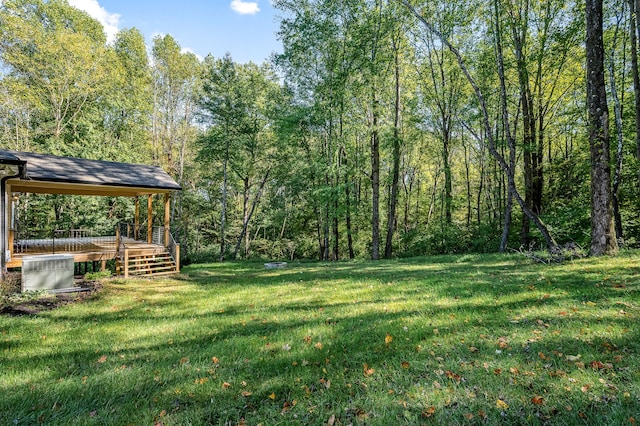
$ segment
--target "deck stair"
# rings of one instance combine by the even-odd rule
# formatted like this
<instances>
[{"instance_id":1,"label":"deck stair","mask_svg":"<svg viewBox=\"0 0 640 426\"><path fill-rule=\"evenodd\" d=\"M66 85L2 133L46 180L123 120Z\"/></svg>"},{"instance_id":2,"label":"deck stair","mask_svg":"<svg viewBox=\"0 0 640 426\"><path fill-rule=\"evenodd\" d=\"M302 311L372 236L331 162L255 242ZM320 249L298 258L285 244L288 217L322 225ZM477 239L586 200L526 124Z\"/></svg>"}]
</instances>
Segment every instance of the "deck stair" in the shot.
<instances>
[{"instance_id":1,"label":"deck stair","mask_svg":"<svg viewBox=\"0 0 640 426\"><path fill-rule=\"evenodd\" d=\"M178 273L178 268L174 259L168 250L162 251L133 251L119 254L117 260L125 277L132 276L153 276L173 274Z\"/></svg>"}]
</instances>

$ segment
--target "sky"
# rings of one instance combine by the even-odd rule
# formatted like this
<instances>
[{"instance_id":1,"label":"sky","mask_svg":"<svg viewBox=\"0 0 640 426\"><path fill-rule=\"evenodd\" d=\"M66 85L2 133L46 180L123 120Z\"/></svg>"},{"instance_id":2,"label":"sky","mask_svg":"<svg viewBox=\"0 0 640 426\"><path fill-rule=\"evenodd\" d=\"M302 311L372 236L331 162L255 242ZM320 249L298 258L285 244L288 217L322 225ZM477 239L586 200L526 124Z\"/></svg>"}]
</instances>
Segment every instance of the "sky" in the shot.
<instances>
[{"instance_id":1,"label":"sky","mask_svg":"<svg viewBox=\"0 0 640 426\"><path fill-rule=\"evenodd\" d=\"M275 38L279 25L276 19L276 13L269 0L68 0L69 4L86 12L102 23L110 42L119 29L136 27L145 36L147 45L151 47L153 36L171 34L185 51L193 52L202 59L209 53L218 58L230 53L234 61L240 63L254 62L261 63L269 59L271 53L282 51L281 44Z\"/></svg>"}]
</instances>

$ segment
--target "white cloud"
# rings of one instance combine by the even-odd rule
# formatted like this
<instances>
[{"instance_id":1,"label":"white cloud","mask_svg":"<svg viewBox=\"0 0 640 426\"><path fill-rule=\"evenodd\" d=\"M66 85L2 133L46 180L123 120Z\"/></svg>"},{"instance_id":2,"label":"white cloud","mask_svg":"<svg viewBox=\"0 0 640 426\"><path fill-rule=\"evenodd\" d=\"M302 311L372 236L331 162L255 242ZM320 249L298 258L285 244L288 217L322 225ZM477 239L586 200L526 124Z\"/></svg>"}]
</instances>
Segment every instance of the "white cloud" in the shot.
<instances>
[{"instance_id":1,"label":"white cloud","mask_svg":"<svg viewBox=\"0 0 640 426\"><path fill-rule=\"evenodd\" d=\"M181 48L181 54L190 53L194 55L195 55L198 60L198 61L202 62L204 59L201 55L198 54L190 48Z\"/></svg>"},{"instance_id":2,"label":"white cloud","mask_svg":"<svg viewBox=\"0 0 640 426\"><path fill-rule=\"evenodd\" d=\"M260 10L257 2L246 1L240 0L232 0L230 5L232 10L240 14L257 14Z\"/></svg>"},{"instance_id":3,"label":"white cloud","mask_svg":"<svg viewBox=\"0 0 640 426\"><path fill-rule=\"evenodd\" d=\"M116 13L110 13L101 6L98 2L98 0L68 0L70 5L87 13L102 24L107 37L107 42L110 43L115 40L115 36L119 30L120 15Z\"/></svg>"}]
</instances>

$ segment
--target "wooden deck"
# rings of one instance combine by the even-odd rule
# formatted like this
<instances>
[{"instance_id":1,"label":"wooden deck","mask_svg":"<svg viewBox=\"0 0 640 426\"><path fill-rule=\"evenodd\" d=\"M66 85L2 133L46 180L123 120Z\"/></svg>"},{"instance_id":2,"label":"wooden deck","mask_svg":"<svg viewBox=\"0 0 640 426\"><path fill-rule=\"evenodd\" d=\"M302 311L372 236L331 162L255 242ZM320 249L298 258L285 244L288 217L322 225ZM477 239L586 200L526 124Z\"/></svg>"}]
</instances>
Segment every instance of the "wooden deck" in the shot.
<instances>
[{"instance_id":1,"label":"wooden deck","mask_svg":"<svg viewBox=\"0 0 640 426\"><path fill-rule=\"evenodd\" d=\"M22 258L26 256L58 254L72 254L75 262L100 261L104 262L115 259L118 255L115 236L107 236L105 237L88 237L30 240L15 240L14 245L14 251L7 265L8 268L17 268L22 266ZM121 238L130 255L152 255L162 253L166 250L163 246L135 240L131 238Z\"/></svg>"}]
</instances>

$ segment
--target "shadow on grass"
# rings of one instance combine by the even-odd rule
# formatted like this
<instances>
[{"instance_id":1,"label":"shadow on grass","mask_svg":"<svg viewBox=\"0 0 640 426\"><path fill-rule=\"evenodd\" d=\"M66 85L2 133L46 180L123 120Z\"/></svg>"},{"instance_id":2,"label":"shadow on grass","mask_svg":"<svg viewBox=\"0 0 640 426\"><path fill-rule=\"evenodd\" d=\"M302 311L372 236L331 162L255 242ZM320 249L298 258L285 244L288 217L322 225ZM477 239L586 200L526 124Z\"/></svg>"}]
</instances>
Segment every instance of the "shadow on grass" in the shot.
<instances>
[{"instance_id":1,"label":"shadow on grass","mask_svg":"<svg viewBox=\"0 0 640 426\"><path fill-rule=\"evenodd\" d=\"M543 268L496 256L471 264L445 258L433 263L424 260L392 261L376 264L304 264L276 273L253 269L253 265L186 268L185 275L166 284L139 281L115 282L112 292L82 311L71 307L36 318L18 318L0 322L0 329L12 335L0 340L1 363L6 379L1 379L0 424L123 423L210 424L253 423L324 424L335 414L336 424L373 424L464 423L484 422L482 412L491 424L618 423L638 415L638 331L634 325L637 314L637 270L618 271L612 281L607 271L589 270L589 262L565 273L561 267ZM37 342L42 329L60 327L60 334ZM530 403L535 395L544 397L545 404ZM87 333L98 333L99 340L87 340ZM495 405L498 399L510 408ZM119 298L131 291L134 297Z\"/></svg>"}]
</instances>

